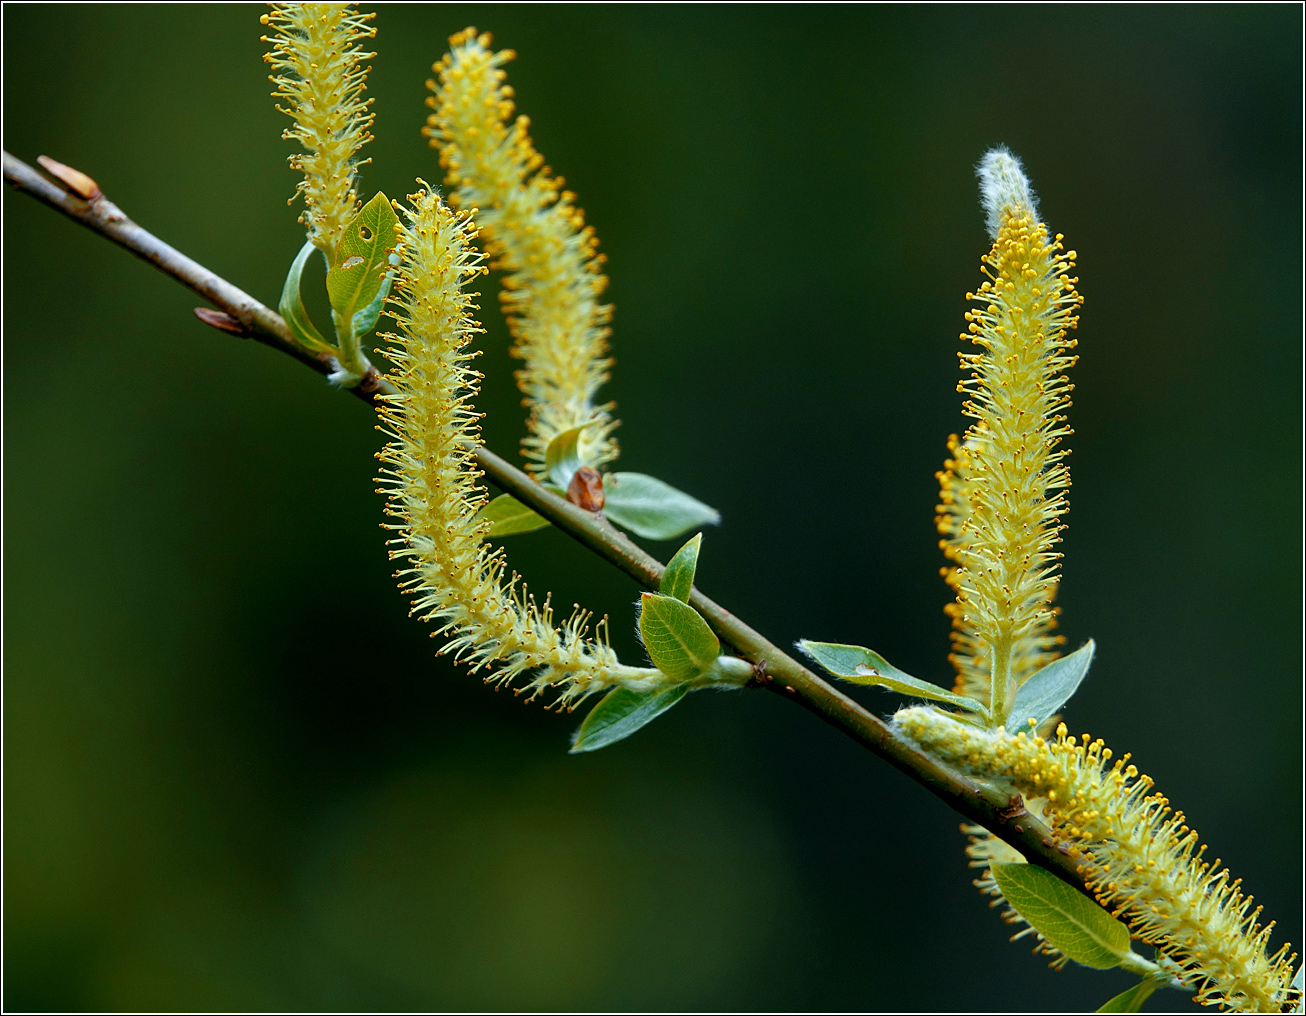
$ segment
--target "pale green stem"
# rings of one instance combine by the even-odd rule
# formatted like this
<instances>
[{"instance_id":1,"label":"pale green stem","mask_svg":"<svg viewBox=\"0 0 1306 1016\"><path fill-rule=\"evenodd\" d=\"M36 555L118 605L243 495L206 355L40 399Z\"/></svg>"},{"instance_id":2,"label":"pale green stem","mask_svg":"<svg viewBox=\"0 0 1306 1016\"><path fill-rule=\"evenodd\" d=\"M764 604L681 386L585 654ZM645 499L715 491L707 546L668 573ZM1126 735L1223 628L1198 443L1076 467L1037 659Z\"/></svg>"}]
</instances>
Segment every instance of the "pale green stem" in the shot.
<instances>
[{"instance_id":1,"label":"pale green stem","mask_svg":"<svg viewBox=\"0 0 1306 1016\"><path fill-rule=\"evenodd\" d=\"M350 375L342 380L343 387L352 387L368 373L372 366L367 357L363 352L359 338L355 331L354 324L356 316L351 314L347 320L333 310L332 316L337 338L338 359L341 369Z\"/></svg>"},{"instance_id":2,"label":"pale green stem","mask_svg":"<svg viewBox=\"0 0 1306 1016\"><path fill-rule=\"evenodd\" d=\"M1014 703L1016 685L1011 666L1013 639L1005 632L992 642L991 661L990 708L991 722L994 726L1004 725Z\"/></svg>"},{"instance_id":3,"label":"pale green stem","mask_svg":"<svg viewBox=\"0 0 1306 1016\"><path fill-rule=\"evenodd\" d=\"M1122 960L1120 964L1121 969L1128 971L1142 977L1157 981L1161 986L1174 988L1188 991L1188 987L1165 968L1144 958L1131 950Z\"/></svg>"}]
</instances>

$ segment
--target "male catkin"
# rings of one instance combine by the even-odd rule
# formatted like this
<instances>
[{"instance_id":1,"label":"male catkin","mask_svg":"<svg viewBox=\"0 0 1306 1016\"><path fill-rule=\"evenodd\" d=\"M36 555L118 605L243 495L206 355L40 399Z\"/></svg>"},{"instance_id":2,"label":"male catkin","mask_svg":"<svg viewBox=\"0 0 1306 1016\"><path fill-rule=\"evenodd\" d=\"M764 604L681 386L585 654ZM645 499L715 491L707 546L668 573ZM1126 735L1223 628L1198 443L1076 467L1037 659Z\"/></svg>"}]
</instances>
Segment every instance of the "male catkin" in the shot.
<instances>
[{"instance_id":1,"label":"male catkin","mask_svg":"<svg viewBox=\"0 0 1306 1016\"><path fill-rule=\"evenodd\" d=\"M587 638L589 614L578 609L560 628L554 627L549 599L538 607L514 573L506 582L504 552L491 549L483 539L489 524L477 516L488 501L475 462L480 417L472 407L481 376L470 368L472 339L481 331L466 284L484 272L481 255L472 246L475 229L470 211L453 212L437 195L426 189L410 197L412 206L399 230L393 312L400 329L386 355L395 367L388 376L398 392L380 398L382 426L391 441L379 455L396 537L390 557L405 564L398 575L415 601L413 610L440 626L435 634L451 636L441 651L471 661L472 670L489 669L488 681L506 683L523 676L531 698L550 687L558 691L558 704L569 708L589 694L617 686L646 691L667 681L658 669L623 667L603 636Z\"/></svg>"},{"instance_id":2,"label":"male catkin","mask_svg":"<svg viewBox=\"0 0 1306 1016\"><path fill-rule=\"evenodd\" d=\"M527 116L514 116L513 92L502 67L516 55L512 50L490 51L491 35L469 28L450 38L450 50L433 68L440 79L427 84L436 94L426 100L434 110L424 131L439 153L454 204L475 209L493 267L504 271L501 299L515 343L513 355L525 361L516 378L531 412L523 448L531 472L543 473L548 444L561 433L587 424L579 442L580 463L596 468L618 457L611 403L598 404L597 391L608 378L612 361L607 355L612 308L599 301L608 284L594 229L587 224L563 178L554 175L530 140Z\"/></svg>"}]
</instances>

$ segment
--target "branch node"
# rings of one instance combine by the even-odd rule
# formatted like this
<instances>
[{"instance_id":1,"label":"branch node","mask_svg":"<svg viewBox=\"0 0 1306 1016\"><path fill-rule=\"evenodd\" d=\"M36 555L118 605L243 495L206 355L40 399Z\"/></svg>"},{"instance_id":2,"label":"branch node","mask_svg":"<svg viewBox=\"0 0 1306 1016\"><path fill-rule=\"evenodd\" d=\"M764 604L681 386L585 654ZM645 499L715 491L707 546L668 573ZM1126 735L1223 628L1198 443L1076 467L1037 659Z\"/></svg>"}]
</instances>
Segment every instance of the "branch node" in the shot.
<instances>
[{"instance_id":1,"label":"branch node","mask_svg":"<svg viewBox=\"0 0 1306 1016\"><path fill-rule=\"evenodd\" d=\"M1005 822L1024 816L1028 814L1023 796L1017 792L1011 798L1005 806L999 809L998 813L1001 819Z\"/></svg>"},{"instance_id":2,"label":"branch node","mask_svg":"<svg viewBox=\"0 0 1306 1016\"><path fill-rule=\"evenodd\" d=\"M366 372L357 386L366 392L374 393L380 390L382 381L382 377L375 366L369 365Z\"/></svg>"}]
</instances>

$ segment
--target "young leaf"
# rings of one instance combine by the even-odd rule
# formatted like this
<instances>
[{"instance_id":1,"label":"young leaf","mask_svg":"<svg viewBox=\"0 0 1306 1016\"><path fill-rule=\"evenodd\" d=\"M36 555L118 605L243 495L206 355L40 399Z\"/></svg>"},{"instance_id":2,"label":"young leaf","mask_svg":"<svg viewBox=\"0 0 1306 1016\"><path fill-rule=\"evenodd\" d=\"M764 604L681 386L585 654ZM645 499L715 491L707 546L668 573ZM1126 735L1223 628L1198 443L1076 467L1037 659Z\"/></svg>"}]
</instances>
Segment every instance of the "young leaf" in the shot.
<instances>
[{"instance_id":1,"label":"young leaf","mask_svg":"<svg viewBox=\"0 0 1306 1016\"><path fill-rule=\"evenodd\" d=\"M367 336L374 328L390 292L393 280L391 274L387 272L383 279L381 287L376 297L364 308L355 313L353 324L353 334L357 337ZM391 254L388 259L390 264L394 265L398 263L397 255Z\"/></svg>"},{"instance_id":2,"label":"young leaf","mask_svg":"<svg viewBox=\"0 0 1306 1016\"><path fill-rule=\"evenodd\" d=\"M1096 644L1090 639L1084 646L1074 652L1047 665L1026 680L1016 693L1010 717L1013 729L1025 729L1030 717L1040 724L1055 713L1075 692L1089 670Z\"/></svg>"},{"instance_id":3,"label":"young leaf","mask_svg":"<svg viewBox=\"0 0 1306 1016\"><path fill-rule=\"evenodd\" d=\"M639 629L642 640L654 665L663 673L675 680L687 681L699 676L712 665L719 653L719 641L703 619L693 608L673 597L646 592L642 594Z\"/></svg>"},{"instance_id":4,"label":"young leaf","mask_svg":"<svg viewBox=\"0 0 1306 1016\"><path fill-rule=\"evenodd\" d=\"M671 687L647 692L636 692L623 688L614 689L593 708L574 735L570 754L597 750L624 739L668 710L689 692L691 686L682 684Z\"/></svg>"},{"instance_id":5,"label":"young leaf","mask_svg":"<svg viewBox=\"0 0 1306 1016\"><path fill-rule=\"evenodd\" d=\"M1139 1012L1146 999L1160 987L1160 982L1153 978L1147 978L1107 1001L1096 1011L1100 1013L1124 1013Z\"/></svg>"},{"instance_id":6,"label":"young leaf","mask_svg":"<svg viewBox=\"0 0 1306 1016\"><path fill-rule=\"evenodd\" d=\"M902 694L945 702L987 717L987 709L978 701L952 692L898 670L877 653L860 646L814 642L800 639L799 648L832 674L851 683L872 686L880 686Z\"/></svg>"},{"instance_id":7,"label":"young leaf","mask_svg":"<svg viewBox=\"0 0 1306 1016\"><path fill-rule=\"evenodd\" d=\"M699 532L674 555L666 567L660 583L660 592L683 602L688 603L691 590L693 585L702 537Z\"/></svg>"},{"instance_id":8,"label":"young leaf","mask_svg":"<svg viewBox=\"0 0 1306 1016\"><path fill-rule=\"evenodd\" d=\"M1125 925L1045 869L1032 864L995 862L989 865L995 881L1010 905L1052 945L1076 962L1097 969L1107 969L1117 966L1131 952L1129 931Z\"/></svg>"},{"instance_id":9,"label":"young leaf","mask_svg":"<svg viewBox=\"0 0 1306 1016\"><path fill-rule=\"evenodd\" d=\"M365 308L376 298L382 286L384 266L388 266L388 253L395 245L394 230L398 220L385 194L379 191L359 212L346 228L336 249L334 266L327 274L327 289L331 304L343 322L349 323L356 312Z\"/></svg>"},{"instance_id":10,"label":"young leaf","mask_svg":"<svg viewBox=\"0 0 1306 1016\"><path fill-rule=\"evenodd\" d=\"M582 432L588 424L560 433L551 440L546 450L546 469L550 480L565 492L581 463L579 456L579 440Z\"/></svg>"},{"instance_id":11,"label":"young leaf","mask_svg":"<svg viewBox=\"0 0 1306 1016\"><path fill-rule=\"evenodd\" d=\"M494 524L487 535L496 537L528 532L549 526L550 522L508 494L502 494L492 500L478 513L476 521L490 521Z\"/></svg>"},{"instance_id":12,"label":"young leaf","mask_svg":"<svg viewBox=\"0 0 1306 1016\"><path fill-rule=\"evenodd\" d=\"M615 523L640 536L650 539L672 539L696 527L720 523L720 514L713 508L653 477L637 473L608 473L605 483L605 515Z\"/></svg>"},{"instance_id":13,"label":"young leaf","mask_svg":"<svg viewBox=\"0 0 1306 1016\"><path fill-rule=\"evenodd\" d=\"M334 353L336 349L327 342L313 324L303 304L300 288L302 273L309 258L316 249L312 241L306 241L292 263L284 283L279 304L279 311L290 330L303 345L317 352Z\"/></svg>"}]
</instances>

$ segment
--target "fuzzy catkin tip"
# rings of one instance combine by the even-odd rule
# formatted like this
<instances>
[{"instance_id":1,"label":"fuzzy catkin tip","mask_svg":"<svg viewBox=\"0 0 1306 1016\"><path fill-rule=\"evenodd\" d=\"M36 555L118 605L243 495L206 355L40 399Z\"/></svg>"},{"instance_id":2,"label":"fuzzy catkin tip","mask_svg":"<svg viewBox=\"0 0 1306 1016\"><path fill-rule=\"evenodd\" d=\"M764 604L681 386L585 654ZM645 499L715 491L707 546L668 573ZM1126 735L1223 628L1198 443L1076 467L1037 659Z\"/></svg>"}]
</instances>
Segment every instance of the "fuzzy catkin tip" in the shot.
<instances>
[{"instance_id":1,"label":"fuzzy catkin tip","mask_svg":"<svg viewBox=\"0 0 1306 1016\"><path fill-rule=\"evenodd\" d=\"M1270 955L1268 947L1273 924L1260 925L1260 912L1227 869L1202 859L1206 849L1184 819L1124 755L1112 763L1113 753L1100 739L1070 737L1064 722L1052 738L985 730L961 723L947 713L927 706L900 710L893 719L900 729L935 757L981 778L1003 781L1038 806L1059 840L1079 862L1086 883L1102 905L1127 921L1135 938L1153 945L1184 982L1195 986L1199 1003L1255 1012L1279 1012L1300 998L1291 985L1295 956L1286 944Z\"/></svg>"},{"instance_id":2,"label":"fuzzy catkin tip","mask_svg":"<svg viewBox=\"0 0 1306 1016\"><path fill-rule=\"evenodd\" d=\"M1036 222L1039 218L1036 198L1020 160L1004 146L999 146L986 153L975 170L980 180L981 200L986 213L986 223L991 239L997 240L1004 211L1015 213L1023 212Z\"/></svg>"},{"instance_id":3,"label":"fuzzy catkin tip","mask_svg":"<svg viewBox=\"0 0 1306 1016\"><path fill-rule=\"evenodd\" d=\"M510 50L490 51L491 35L469 28L450 38L450 51L432 67L439 79L427 82L434 95L426 100L433 111L423 132L439 153L454 204L475 209L493 268L503 270L501 300L515 344L512 354L525 362L516 377L531 413L522 449L532 473L543 473L548 444L561 433L587 424L579 443L580 463L596 468L618 457L611 403L598 404L597 391L608 380L612 361L607 355L612 307L599 301L608 284L596 236L562 177L555 176L531 141L528 117L518 115L503 66L516 55Z\"/></svg>"},{"instance_id":4,"label":"fuzzy catkin tip","mask_svg":"<svg viewBox=\"0 0 1306 1016\"><path fill-rule=\"evenodd\" d=\"M305 210L299 221L306 226L310 240L323 252L329 265L333 263L335 250L344 230L358 210L357 177L358 151L373 138L368 130L375 119L368 109L372 101L361 99L368 70L361 65L376 54L363 51L358 43L374 37L377 31L367 25L375 13L360 14L353 4L305 3L275 3L260 22L277 30L275 36L262 38L273 46L264 59L279 73L269 79L277 86L272 96L286 100L287 105L276 107L295 121L282 137L299 142L304 151L288 157L291 166L305 175L295 190L304 197Z\"/></svg>"},{"instance_id":5,"label":"fuzzy catkin tip","mask_svg":"<svg viewBox=\"0 0 1306 1016\"><path fill-rule=\"evenodd\" d=\"M665 679L659 671L622 666L607 642L602 622L594 638L588 637L588 613L577 609L559 629L548 598L539 606L515 575L505 580L506 564L502 550L492 550L482 538L489 525L478 516L487 501L475 460L480 420L472 402L479 389L479 374L470 368L472 339L482 331L473 314L476 308L465 286L485 271L472 243L476 228L469 211L453 212L437 195L425 190L410 196L411 207L397 231L397 264L391 303L400 334L384 336L393 343L385 354L394 366L389 376L397 393L379 397L382 428L391 440L380 454L394 536L390 557L402 564L397 576L414 602L413 611L438 626L435 634L449 636L441 652L469 662L473 671L486 669L488 682L509 683L523 677L530 699L551 687L559 694L555 704L568 709L588 695L622 684L643 688Z\"/></svg>"}]
</instances>

